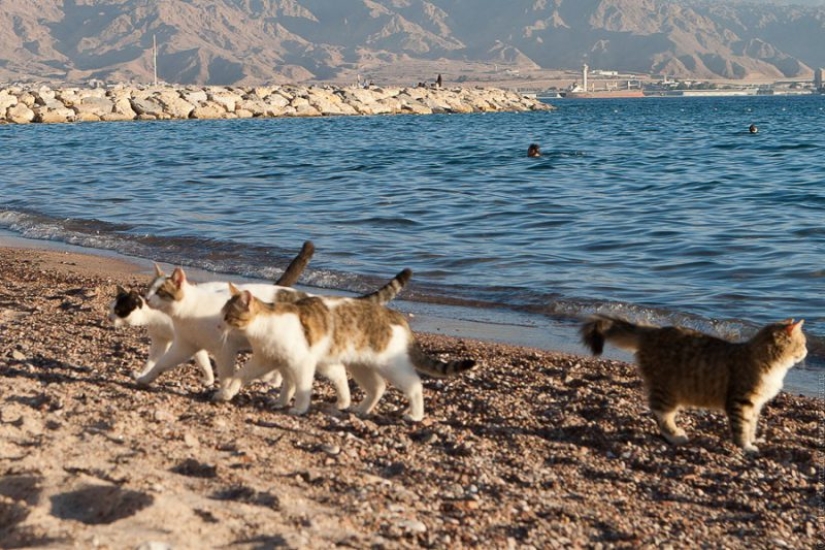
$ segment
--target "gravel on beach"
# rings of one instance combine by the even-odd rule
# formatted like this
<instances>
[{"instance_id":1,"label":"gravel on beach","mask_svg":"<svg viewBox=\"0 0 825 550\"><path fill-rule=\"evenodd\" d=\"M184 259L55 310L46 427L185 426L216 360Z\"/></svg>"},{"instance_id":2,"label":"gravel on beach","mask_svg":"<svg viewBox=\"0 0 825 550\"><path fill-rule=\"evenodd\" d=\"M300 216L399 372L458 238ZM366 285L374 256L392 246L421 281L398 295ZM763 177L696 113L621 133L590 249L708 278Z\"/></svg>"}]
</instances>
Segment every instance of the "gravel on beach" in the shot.
<instances>
[{"instance_id":1,"label":"gravel on beach","mask_svg":"<svg viewBox=\"0 0 825 550\"><path fill-rule=\"evenodd\" d=\"M659 435L645 404L640 381L633 364L421 333L424 348L446 359L473 357L480 363L474 370L449 380L425 379L425 421L412 425L401 418L404 396L390 387L373 415L364 418L334 410L335 393L326 381L316 381L310 414L298 418L272 408L278 389L256 383L229 403L213 404L192 363L163 376L149 389L138 389L131 376L144 363L149 341L142 328L115 328L105 320L117 284L141 289L151 277L143 268L112 258L63 251L0 247L0 547L7 548L420 548L825 548L825 401L783 392L764 408L760 429L765 438L759 456L746 455L732 444L723 413L691 411L679 415L692 441L682 448L670 447Z\"/></svg>"}]
</instances>

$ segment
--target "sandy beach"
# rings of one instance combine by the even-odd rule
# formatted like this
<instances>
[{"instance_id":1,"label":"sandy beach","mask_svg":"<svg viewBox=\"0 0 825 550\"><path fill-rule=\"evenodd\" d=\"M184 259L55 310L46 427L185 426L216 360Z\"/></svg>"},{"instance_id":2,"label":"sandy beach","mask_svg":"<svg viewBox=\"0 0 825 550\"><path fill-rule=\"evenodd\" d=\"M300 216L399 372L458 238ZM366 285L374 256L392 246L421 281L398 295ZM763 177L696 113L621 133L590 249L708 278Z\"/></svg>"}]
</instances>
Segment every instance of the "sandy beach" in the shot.
<instances>
[{"instance_id":1,"label":"sandy beach","mask_svg":"<svg viewBox=\"0 0 825 550\"><path fill-rule=\"evenodd\" d=\"M680 420L693 440L679 449L661 439L644 403L640 380L631 363L431 334L419 335L427 350L444 358L473 357L480 366L452 380L425 380L425 421L411 425L400 418L405 403L400 393L390 388L373 415L362 417L334 410L335 393L325 381L316 382L310 414L298 418L272 408L278 390L258 383L228 403L213 404L193 364L164 375L150 389L138 389L131 376L145 361L149 341L142 328L114 328L105 318L117 285L142 289L151 277L145 267L115 258L50 249L0 247L0 548L105 548L109 549L280 548L821 548L825 546L825 400L782 393L765 408L760 426L764 439L759 456L745 455L731 443L723 414L710 412L684 412Z\"/></svg>"}]
</instances>

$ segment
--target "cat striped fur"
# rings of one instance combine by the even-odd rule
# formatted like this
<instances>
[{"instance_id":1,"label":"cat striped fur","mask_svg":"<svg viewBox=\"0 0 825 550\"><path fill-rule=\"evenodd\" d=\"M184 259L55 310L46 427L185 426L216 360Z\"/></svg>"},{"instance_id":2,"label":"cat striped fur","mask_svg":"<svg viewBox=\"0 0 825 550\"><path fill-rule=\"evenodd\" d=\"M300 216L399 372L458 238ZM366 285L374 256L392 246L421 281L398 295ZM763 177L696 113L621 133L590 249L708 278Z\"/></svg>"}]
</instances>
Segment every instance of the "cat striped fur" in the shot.
<instances>
[{"instance_id":1,"label":"cat striped fur","mask_svg":"<svg viewBox=\"0 0 825 550\"><path fill-rule=\"evenodd\" d=\"M806 338L802 330L803 321L786 320L763 327L751 338L743 342L732 342L690 329L678 327L659 327L635 324L620 318L599 315L590 319L581 326L580 332L583 344L597 355L601 354L607 341L634 354L646 387L649 406L656 419L662 434L671 444L679 445L689 441L685 431L676 425L676 415L682 407L723 410L728 416L733 442L747 452L759 452L755 445L758 419L764 405L779 393L787 370L807 356Z\"/></svg>"}]
</instances>

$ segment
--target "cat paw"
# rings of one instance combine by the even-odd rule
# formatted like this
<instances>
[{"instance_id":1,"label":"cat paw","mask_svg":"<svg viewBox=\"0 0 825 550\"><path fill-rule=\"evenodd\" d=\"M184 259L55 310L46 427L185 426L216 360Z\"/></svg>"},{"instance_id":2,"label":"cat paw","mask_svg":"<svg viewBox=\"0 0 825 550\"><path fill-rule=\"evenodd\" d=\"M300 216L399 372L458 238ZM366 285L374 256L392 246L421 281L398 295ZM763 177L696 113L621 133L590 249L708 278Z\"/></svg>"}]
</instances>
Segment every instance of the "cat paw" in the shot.
<instances>
[{"instance_id":1,"label":"cat paw","mask_svg":"<svg viewBox=\"0 0 825 550\"><path fill-rule=\"evenodd\" d=\"M301 409L293 407L287 411L287 414L294 416L302 416L306 414L309 408Z\"/></svg>"},{"instance_id":2,"label":"cat paw","mask_svg":"<svg viewBox=\"0 0 825 550\"><path fill-rule=\"evenodd\" d=\"M290 399L284 399L280 398L273 403L273 408L277 410L283 409L288 407L290 402Z\"/></svg>"},{"instance_id":3,"label":"cat paw","mask_svg":"<svg viewBox=\"0 0 825 550\"><path fill-rule=\"evenodd\" d=\"M745 453L752 454L758 454L759 452L759 448L752 444L745 444L742 448Z\"/></svg>"},{"instance_id":4,"label":"cat paw","mask_svg":"<svg viewBox=\"0 0 825 550\"><path fill-rule=\"evenodd\" d=\"M423 414L419 416L420 415L414 415L407 413L402 416L403 419L408 422L413 423L417 423L422 421L423 419Z\"/></svg>"},{"instance_id":5,"label":"cat paw","mask_svg":"<svg viewBox=\"0 0 825 550\"><path fill-rule=\"evenodd\" d=\"M225 388L221 388L214 393L212 397L212 402L228 402L234 397L235 393Z\"/></svg>"},{"instance_id":6,"label":"cat paw","mask_svg":"<svg viewBox=\"0 0 825 550\"><path fill-rule=\"evenodd\" d=\"M689 438L683 430L680 430L672 434L664 433L662 434L665 438L671 445L678 446L684 445L689 442Z\"/></svg>"},{"instance_id":7,"label":"cat paw","mask_svg":"<svg viewBox=\"0 0 825 550\"><path fill-rule=\"evenodd\" d=\"M356 406L351 408L351 411L355 414L359 416L363 416L367 415L371 412L372 408L369 404L362 403Z\"/></svg>"},{"instance_id":8,"label":"cat paw","mask_svg":"<svg viewBox=\"0 0 825 550\"><path fill-rule=\"evenodd\" d=\"M154 380L154 377L143 375L135 374L134 379L138 386L143 387L149 387Z\"/></svg>"}]
</instances>

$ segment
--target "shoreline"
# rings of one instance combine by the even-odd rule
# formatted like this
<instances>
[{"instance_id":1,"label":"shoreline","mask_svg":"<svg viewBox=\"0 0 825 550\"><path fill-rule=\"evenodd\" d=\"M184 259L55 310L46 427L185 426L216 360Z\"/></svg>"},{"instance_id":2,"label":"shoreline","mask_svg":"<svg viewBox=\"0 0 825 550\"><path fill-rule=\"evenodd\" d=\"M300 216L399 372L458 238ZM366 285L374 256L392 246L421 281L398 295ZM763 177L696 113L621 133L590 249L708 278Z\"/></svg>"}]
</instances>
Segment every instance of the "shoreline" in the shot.
<instances>
[{"instance_id":1,"label":"shoreline","mask_svg":"<svg viewBox=\"0 0 825 550\"><path fill-rule=\"evenodd\" d=\"M533 326L506 323L501 315L492 315L498 319L488 322L473 321L461 315L462 308L451 306L405 300L403 292L394 302L399 310L407 314L412 330L457 338L468 338L506 345L529 348L548 352L565 353L588 358L589 354L579 341L578 326L551 320L543 324ZM147 282L153 274L153 262L148 259L130 256L114 251L88 248L72 244L19 237L9 232L0 231L0 247L29 248L71 252L83 255L98 256L132 265L137 275L142 275ZM825 383L825 371L816 367L795 366L786 376L783 388L785 392L812 397L821 397L820 387ZM629 353L608 345L600 357L604 359L633 363L634 357ZM222 275L187 266L186 271L196 282L222 280ZM312 293L342 293L338 291L301 285L299 280L297 287ZM266 282L260 280L237 277L231 278L249 282Z\"/></svg>"},{"instance_id":2,"label":"shoreline","mask_svg":"<svg viewBox=\"0 0 825 550\"><path fill-rule=\"evenodd\" d=\"M708 547L744 548L765 546L813 547L821 541L825 480L825 401L782 393L765 407L759 427L766 440L759 455L745 455L730 442L725 418L718 413L686 412L679 419L693 439L678 449L661 440L647 411L636 370L629 363L423 333L419 337L426 352L446 358L473 357L481 364L458 378L424 381L426 419L410 425L399 418L407 402L390 387L374 414L364 417L333 410L334 392L326 382L316 382L310 414L298 418L273 409L273 389L257 384L243 390L231 403L214 404L191 364L164 375L149 389L138 389L130 376L146 359L147 339L142 329L112 327L104 317L115 286L145 284L144 273L120 259L38 247L10 248L0 239L0 470L0 540L11 547L181 548L230 546L246 550L268 545L292 548L367 547L395 548Z\"/></svg>"}]
</instances>

